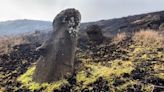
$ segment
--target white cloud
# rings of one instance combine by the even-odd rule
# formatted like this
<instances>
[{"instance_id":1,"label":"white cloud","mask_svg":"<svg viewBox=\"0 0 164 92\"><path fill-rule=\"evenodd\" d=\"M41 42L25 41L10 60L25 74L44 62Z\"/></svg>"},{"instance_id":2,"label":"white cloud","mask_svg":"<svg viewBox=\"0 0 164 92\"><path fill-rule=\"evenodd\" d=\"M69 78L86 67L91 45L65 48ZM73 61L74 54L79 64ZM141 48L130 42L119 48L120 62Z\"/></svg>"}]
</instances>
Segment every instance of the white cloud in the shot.
<instances>
[{"instance_id":1,"label":"white cloud","mask_svg":"<svg viewBox=\"0 0 164 92\"><path fill-rule=\"evenodd\" d=\"M51 22L56 15L58 13L62 10L68 8L75 8L79 10L81 12L82 16L82 21L93 21L103 19L107 19L112 18L125 16L137 14L154 11L164 10L164 1L162 0L1 0L0 7L0 21L7 20L20 19L24 18L28 19L47 20L51 20Z\"/></svg>"}]
</instances>

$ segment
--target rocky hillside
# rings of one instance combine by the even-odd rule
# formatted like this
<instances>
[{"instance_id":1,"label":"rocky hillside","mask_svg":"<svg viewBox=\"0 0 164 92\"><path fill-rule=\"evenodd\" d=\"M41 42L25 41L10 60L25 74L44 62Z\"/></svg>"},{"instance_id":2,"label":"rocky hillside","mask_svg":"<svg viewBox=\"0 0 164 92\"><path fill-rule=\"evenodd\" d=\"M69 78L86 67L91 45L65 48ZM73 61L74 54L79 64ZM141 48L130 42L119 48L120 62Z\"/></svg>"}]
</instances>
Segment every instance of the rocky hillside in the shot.
<instances>
[{"instance_id":1,"label":"rocky hillside","mask_svg":"<svg viewBox=\"0 0 164 92\"><path fill-rule=\"evenodd\" d=\"M5 53L1 53L0 58L0 91L9 92L15 91L16 92L160 92L164 91L164 70L163 66L164 58L164 34L155 31L149 30L143 30L132 35L127 35L126 33L122 33L117 35L113 38L106 38L103 43L99 44L94 43L88 39L79 39L78 48L76 55L76 59L75 71L72 77L66 78L53 83L41 83L43 84L35 83L32 79L32 75L35 69L35 64L39 56L43 55L43 52L39 52L35 50L41 44L31 42L27 40L21 43L14 45Z\"/></svg>"},{"instance_id":2,"label":"rocky hillside","mask_svg":"<svg viewBox=\"0 0 164 92\"><path fill-rule=\"evenodd\" d=\"M121 18L107 20L103 20L95 22L86 23L82 24L81 30L85 30L86 26L96 24L102 27L103 31L107 34L109 33L110 34L116 34L120 32L131 32L136 31L142 29L148 29L148 28L157 30L158 29L162 30L164 25L163 22L164 24L164 11L162 11L158 12L150 13L138 15L125 17Z\"/></svg>"}]
</instances>

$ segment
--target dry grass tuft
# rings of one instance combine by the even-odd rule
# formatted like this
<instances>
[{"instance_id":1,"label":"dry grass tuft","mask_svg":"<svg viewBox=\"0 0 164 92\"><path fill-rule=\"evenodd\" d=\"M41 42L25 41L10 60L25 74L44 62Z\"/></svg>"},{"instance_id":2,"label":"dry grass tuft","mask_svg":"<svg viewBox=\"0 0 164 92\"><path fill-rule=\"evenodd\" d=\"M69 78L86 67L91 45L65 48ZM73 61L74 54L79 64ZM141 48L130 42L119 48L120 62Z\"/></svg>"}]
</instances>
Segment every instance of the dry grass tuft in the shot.
<instances>
[{"instance_id":1,"label":"dry grass tuft","mask_svg":"<svg viewBox=\"0 0 164 92\"><path fill-rule=\"evenodd\" d=\"M136 32L132 38L136 45L138 45L146 47L160 47L160 48L164 46L164 35L159 33L159 32L152 30L148 29L146 30L141 30L138 32Z\"/></svg>"},{"instance_id":2,"label":"dry grass tuft","mask_svg":"<svg viewBox=\"0 0 164 92\"><path fill-rule=\"evenodd\" d=\"M127 37L127 35L124 31L123 33L119 33L113 38L113 42L116 43L118 43L126 39Z\"/></svg>"},{"instance_id":3,"label":"dry grass tuft","mask_svg":"<svg viewBox=\"0 0 164 92\"><path fill-rule=\"evenodd\" d=\"M8 53L13 46L16 45L22 44L28 41L26 40L25 39L23 36L16 37L18 36L6 36L4 37L0 37L0 54L3 53Z\"/></svg>"}]
</instances>

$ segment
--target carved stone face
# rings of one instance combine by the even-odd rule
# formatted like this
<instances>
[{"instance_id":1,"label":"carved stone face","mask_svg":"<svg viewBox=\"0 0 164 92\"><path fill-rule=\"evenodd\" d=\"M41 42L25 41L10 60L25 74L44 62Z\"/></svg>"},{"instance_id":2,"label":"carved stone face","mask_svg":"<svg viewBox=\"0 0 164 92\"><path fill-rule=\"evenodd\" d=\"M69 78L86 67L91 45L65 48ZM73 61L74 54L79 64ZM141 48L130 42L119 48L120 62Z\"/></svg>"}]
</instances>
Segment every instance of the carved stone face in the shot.
<instances>
[{"instance_id":1,"label":"carved stone face","mask_svg":"<svg viewBox=\"0 0 164 92\"><path fill-rule=\"evenodd\" d=\"M56 16L53 22L53 28L55 29L56 27L56 29L62 25L63 26L64 25L67 29L67 30L73 38L75 36L77 35L77 30L78 30L81 19L81 16L78 10L74 9L70 8L72 9L68 9L61 12Z\"/></svg>"}]
</instances>

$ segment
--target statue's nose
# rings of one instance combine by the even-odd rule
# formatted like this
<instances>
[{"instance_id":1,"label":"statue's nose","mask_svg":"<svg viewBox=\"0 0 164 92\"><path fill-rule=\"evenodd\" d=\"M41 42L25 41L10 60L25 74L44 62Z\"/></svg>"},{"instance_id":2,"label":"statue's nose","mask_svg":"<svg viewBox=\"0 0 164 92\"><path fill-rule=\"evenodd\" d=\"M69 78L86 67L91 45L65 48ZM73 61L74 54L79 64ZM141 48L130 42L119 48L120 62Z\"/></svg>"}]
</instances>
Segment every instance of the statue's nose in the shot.
<instances>
[{"instance_id":1,"label":"statue's nose","mask_svg":"<svg viewBox=\"0 0 164 92\"><path fill-rule=\"evenodd\" d=\"M69 21L70 26L75 26L75 18L73 17L71 17Z\"/></svg>"}]
</instances>

